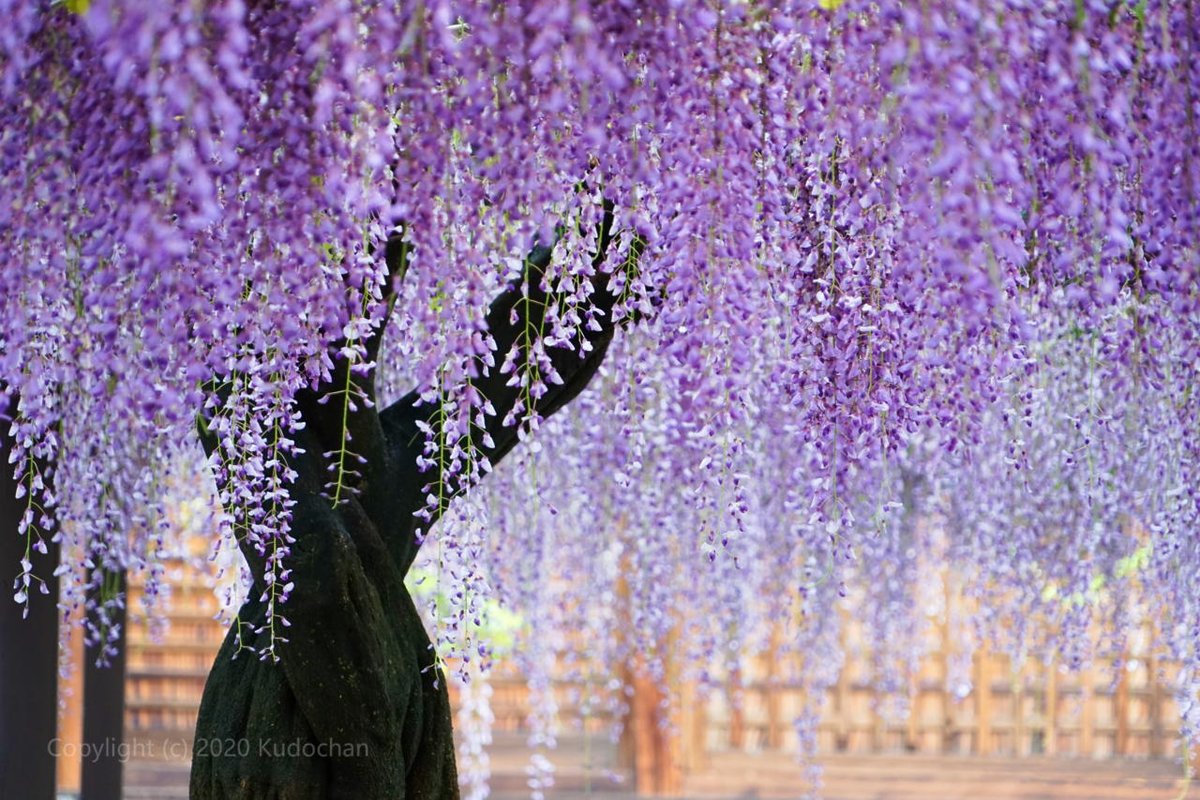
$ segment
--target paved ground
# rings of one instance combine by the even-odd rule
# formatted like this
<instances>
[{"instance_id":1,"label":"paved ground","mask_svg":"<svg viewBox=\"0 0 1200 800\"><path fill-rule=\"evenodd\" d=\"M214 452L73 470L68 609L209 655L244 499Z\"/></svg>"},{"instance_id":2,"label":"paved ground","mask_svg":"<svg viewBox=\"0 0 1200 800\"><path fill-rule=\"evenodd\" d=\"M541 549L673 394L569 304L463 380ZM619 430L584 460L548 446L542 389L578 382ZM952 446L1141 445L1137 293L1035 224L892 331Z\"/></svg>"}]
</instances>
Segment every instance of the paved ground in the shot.
<instances>
[{"instance_id":1,"label":"paved ground","mask_svg":"<svg viewBox=\"0 0 1200 800\"><path fill-rule=\"evenodd\" d=\"M878 756L829 756L824 760L824 800L1200 800L1200 782L1187 787L1181 766L1164 761L1095 761L882 755ZM699 800L735 800L800 798L804 796L804 770L783 755L730 753L712 756L707 768L689 778L685 786L686 799ZM566 742L558 771L557 788L546 793L547 800L632 800L633 795L602 775L584 770L577 748ZM127 767L125 800L185 800L188 764L181 762L133 762ZM492 800L523 800L530 795L525 787L524 754L512 749L494 756L495 777Z\"/></svg>"},{"instance_id":2,"label":"paved ground","mask_svg":"<svg viewBox=\"0 0 1200 800\"><path fill-rule=\"evenodd\" d=\"M1163 761L1131 761L1109 762L1033 759L870 755L866 756L830 756L824 759L824 789L821 796L827 800L1117 800L1149 800L1200 799L1200 783L1184 794L1183 766ZM686 782L688 798L802 798L803 769L776 755L727 754L714 757L708 768Z\"/></svg>"}]
</instances>

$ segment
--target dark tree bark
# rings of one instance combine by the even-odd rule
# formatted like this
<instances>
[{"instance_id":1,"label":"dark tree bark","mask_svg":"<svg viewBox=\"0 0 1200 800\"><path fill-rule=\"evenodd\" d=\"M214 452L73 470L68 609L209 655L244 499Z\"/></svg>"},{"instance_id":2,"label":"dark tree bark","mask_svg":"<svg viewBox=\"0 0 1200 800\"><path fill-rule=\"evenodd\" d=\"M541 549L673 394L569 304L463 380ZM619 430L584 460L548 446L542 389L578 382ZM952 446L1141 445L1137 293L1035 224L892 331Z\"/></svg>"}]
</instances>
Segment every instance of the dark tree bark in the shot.
<instances>
[{"instance_id":1,"label":"dark tree bark","mask_svg":"<svg viewBox=\"0 0 1200 800\"><path fill-rule=\"evenodd\" d=\"M51 800L55 797L56 763L53 757L57 718L57 671L58 613L56 602L58 582L51 574L58 561L58 545L48 542L49 556L33 556L38 575L45 577L50 596L42 597L35 588L29 603L29 617L22 619L23 607L13 601L11 583L13 572L26 554L25 539L16 535L23 508L15 498L16 489L8 460L9 445L8 436L9 412L0 396L0 564L4 565L5 592L0 597L0 798L21 798L25 800Z\"/></svg>"},{"instance_id":2,"label":"dark tree bark","mask_svg":"<svg viewBox=\"0 0 1200 800\"><path fill-rule=\"evenodd\" d=\"M306 427L296 435L301 453L291 462L299 477L291 487L293 551L286 562L297 588L282 611L290 622L276 665L246 654L236 657L236 630L227 636L206 684L197 727L190 787L192 800L365 800L402 798L436 800L459 797L446 680L435 671L433 648L403 580L418 551L416 512L424 506L423 488L438 476L417 468L425 438L416 423L431 421L434 409L411 394L381 412L361 408L348 420L354 451L366 458L355 494L335 509L323 490L329 475L323 454L337 449L342 430L342 411L316 402L328 387L298 398ZM486 321L502 358L528 324L538 325L552 296L539 287L551 251L540 246L527 258L529 293L515 286L494 301ZM614 331L609 313L600 331L587 334L593 349L582 356L562 350L551 356L565 383L553 387L536 405L541 416L550 415L582 391L599 366ZM477 380L476 387L499 412L487 424L495 445L485 451L495 463L515 445L518 433L500 422L517 399L517 389L505 386L508 377L495 374ZM265 624L266 607L258 585L240 612L240 620L256 628ZM403 270L403 246L395 240L388 245L387 260L393 273ZM610 312L614 301L601 274L593 286L598 304ZM611 208L599 233L596 264L604 259L612 223ZM252 551L245 553L254 575L262 575L262 558ZM344 363L329 386L345 386Z\"/></svg>"}]
</instances>

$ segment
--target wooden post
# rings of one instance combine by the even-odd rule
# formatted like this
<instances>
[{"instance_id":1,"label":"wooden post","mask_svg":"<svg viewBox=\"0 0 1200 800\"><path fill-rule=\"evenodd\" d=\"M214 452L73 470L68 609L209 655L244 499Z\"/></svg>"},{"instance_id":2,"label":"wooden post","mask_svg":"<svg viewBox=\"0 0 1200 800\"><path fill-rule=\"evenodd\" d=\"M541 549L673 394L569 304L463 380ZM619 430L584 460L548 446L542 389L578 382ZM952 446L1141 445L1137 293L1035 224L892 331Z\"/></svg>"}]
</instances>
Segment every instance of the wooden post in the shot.
<instances>
[{"instance_id":1,"label":"wooden post","mask_svg":"<svg viewBox=\"0 0 1200 800\"><path fill-rule=\"evenodd\" d=\"M1044 742L1044 752L1046 756L1057 756L1058 732L1057 719L1059 706L1057 676L1058 672L1057 663L1052 659L1046 667L1045 697Z\"/></svg>"},{"instance_id":2,"label":"wooden post","mask_svg":"<svg viewBox=\"0 0 1200 800\"><path fill-rule=\"evenodd\" d=\"M636 790L639 796L655 797L672 796L678 792L682 784L682 775L678 758L680 748L677 739L663 723L662 708L665 694L656 682L647 676L643 664L636 663L626 671L629 689L629 710L622 737L627 742L621 749L631 758Z\"/></svg>"},{"instance_id":3,"label":"wooden post","mask_svg":"<svg viewBox=\"0 0 1200 800\"><path fill-rule=\"evenodd\" d=\"M871 716L871 730L872 752L877 753L883 752L885 747L885 721L881 711L881 693L873 686L871 690L872 703Z\"/></svg>"},{"instance_id":4,"label":"wooden post","mask_svg":"<svg viewBox=\"0 0 1200 800\"><path fill-rule=\"evenodd\" d=\"M1129 755L1130 740L1129 719L1129 691L1129 672L1126 667L1129 654L1125 653L1121 658L1117 685L1115 690L1114 707L1115 726L1116 730L1113 754L1123 756Z\"/></svg>"},{"instance_id":5,"label":"wooden post","mask_svg":"<svg viewBox=\"0 0 1200 800\"><path fill-rule=\"evenodd\" d=\"M851 726L850 715L848 707L848 685L849 659L845 658L839 674L834 697L836 712L835 730L836 746L839 751L849 751L850 730Z\"/></svg>"},{"instance_id":6,"label":"wooden post","mask_svg":"<svg viewBox=\"0 0 1200 800\"><path fill-rule=\"evenodd\" d=\"M55 797L57 702L58 615L58 579L52 575L59 562L59 547L45 538L49 554L30 553L36 575L45 581L48 593L42 596L39 586L31 586L27 618L23 618L23 605L14 601L11 579L20 569L20 561L26 557L26 539L16 533L24 508L15 496L16 486L9 461L9 421L16 408L15 402L5 403L0 394L0 566L7 581L0 597L0 797L24 800L51 800Z\"/></svg>"},{"instance_id":7,"label":"wooden post","mask_svg":"<svg viewBox=\"0 0 1200 800\"><path fill-rule=\"evenodd\" d=\"M62 755L57 758L57 789L59 793L76 794L80 793L82 760L81 754L83 707L83 661L84 643L83 630L79 623L80 612L75 612L68 624L72 625L67 644L70 670L67 680L67 691L63 692L65 702L59 718L58 735L64 746ZM72 753L74 757L68 757L65 753Z\"/></svg>"},{"instance_id":8,"label":"wooden post","mask_svg":"<svg viewBox=\"0 0 1200 800\"><path fill-rule=\"evenodd\" d=\"M975 683L976 701L975 705L976 715L976 754L982 756L990 755L992 751L992 741L991 722L993 710L990 681L991 681L990 656L988 645L984 641L976 652L976 670Z\"/></svg>"},{"instance_id":9,"label":"wooden post","mask_svg":"<svg viewBox=\"0 0 1200 800\"><path fill-rule=\"evenodd\" d=\"M744 710L745 698L745 692L741 668L738 666L733 669L728 681L728 689L727 693L730 707L730 720L729 743L731 748L735 750L745 750L745 714Z\"/></svg>"},{"instance_id":10,"label":"wooden post","mask_svg":"<svg viewBox=\"0 0 1200 800\"><path fill-rule=\"evenodd\" d=\"M905 730L905 737L904 746L907 752L918 752L920 748L920 724L923 713L924 698L921 686L923 665L918 664L916 671L910 677L908 690L909 692L909 704Z\"/></svg>"},{"instance_id":11,"label":"wooden post","mask_svg":"<svg viewBox=\"0 0 1200 800\"><path fill-rule=\"evenodd\" d=\"M780 707L779 664L780 635L778 622L773 622L769 642L768 660L766 666L766 708L768 725L767 736L767 747L773 750L777 750L783 748L783 734L782 715Z\"/></svg>"},{"instance_id":12,"label":"wooden post","mask_svg":"<svg viewBox=\"0 0 1200 800\"><path fill-rule=\"evenodd\" d=\"M678 739L681 745L679 762L681 772L685 774L698 771L706 766L706 717L704 705L698 696L695 681L689 680L682 683L680 694L680 703L679 714L680 718Z\"/></svg>"},{"instance_id":13,"label":"wooden post","mask_svg":"<svg viewBox=\"0 0 1200 800\"><path fill-rule=\"evenodd\" d=\"M1021 673L1015 669L1011 671L1012 683L1013 723L1013 751L1016 756L1027 757L1032 753L1032 736L1028 729L1025 713L1025 695Z\"/></svg>"},{"instance_id":14,"label":"wooden post","mask_svg":"<svg viewBox=\"0 0 1200 800\"><path fill-rule=\"evenodd\" d=\"M1082 707L1081 712L1080 745L1080 755L1086 758L1094 758L1094 735L1095 721L1094 696L1092 674L1094 669L1090 666L1080 673Z\"/></svg>"},{"instance_id":15,"label":"wooden post","mask_svg":"<svg viewBox=\"0 0 1200 800\"><path fill-rule=\"evenodd\" d=\"M119 626L120 635L116 645L118 650L106 667L98 667L96 661L101 652L98 646L88 646L84 658L83 741L90 752L103 755L83 760L81 783L81 800L105 800L122 797L123 759L118 755L124 743L125 679L127 614L123 605L112 621ZM116 592L125 593L126 587L124 572L110 574L107 580Z\"/></svg>"},{"instance_id":16,"label":"wooden post","mask_svg":"<svg viewBox=\"0 0 1200 800\"><path fill-rule=\"evenodd\" d=\"M660 686L651 679L643 658L635 655L630 663L624 664L621 669L627 702L627 709L618 747L618 757L633 773L635 790L639 796L669 796L678 792L682 784L681 764L684 750L679 740L679 725L669 726L663 716L665 694ZM622 567L616 588L617 616L622 630L629 630L629 588L624 576L628 572ZM666 673L669 681L673 673L668 659ZM669 652L673 641L662 643Z\"/></svg>"},{"instance_id":17,"label":"wooden post","mask_svg":"<svg viewBox=\"0 0 1200 800\"><path fill-rule=\"evenodd\" d=\"M954 721L954 705L949 691L948 682L950 667L952 641L950 635L950 618L953 611L954 598L951 591L949 571L944 568L941 572L943 592L943 613L940 622L940 645L939 649L940 665L940 687L939 700L941 712L940 745L939 755L949 754L955 734L952 728Z\"/></svg>"},{"instance_id":18,"label":"wooden post","mask_svg":"<svg viewBox=\"0 0 1200 800\"><path fill-rule=\"evenodd\" d=\"M686 758L685 752L689 749L683 725L681 702L683 695L681 670L677 659L671 657L678 647L678 626L671 633L663 656L667 661L665 673L666 685L658 687L659 702L656 706L656 735L659 746L657 756L657 793L661 796L675 797L682 791L683 768ZM663 708L673 697L675 701L667 712Z\"/></svg>"},{"instance_id":19,"label":"wooden post","mask_svg":"<svg viewBox=\"0 0 1200 800\"><path fill-rule=\"evenodd\" d=\"M1155 758L1163 758L1166 754L1165 740L1163 726L1163 707L1164 695L1158 673L1160 666L1156 657L1150 656L1147 663L1150 697L1150 757Z\"/></svg>"}]
</instances>

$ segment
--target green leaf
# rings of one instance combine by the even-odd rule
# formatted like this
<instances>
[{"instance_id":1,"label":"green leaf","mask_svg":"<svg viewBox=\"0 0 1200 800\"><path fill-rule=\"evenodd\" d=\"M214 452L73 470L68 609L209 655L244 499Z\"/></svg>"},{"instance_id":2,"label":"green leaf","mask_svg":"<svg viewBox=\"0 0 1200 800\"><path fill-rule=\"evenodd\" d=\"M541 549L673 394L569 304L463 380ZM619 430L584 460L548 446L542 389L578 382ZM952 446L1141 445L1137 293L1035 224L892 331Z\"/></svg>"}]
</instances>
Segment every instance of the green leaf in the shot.
<instances>
[{"instance_id":1,"label":"green leaf","mask_svg":"<svg viewBox=\"0 0 1200 800\"><path fill-rule=\"evenodd\" d=\"M1114 570L1115 578L1128 578L1144 570L1148 565L1151 553L1149 543L1142 545L1127 557L1123 558L1116 563Z\"/></svg>"}]
</instances>

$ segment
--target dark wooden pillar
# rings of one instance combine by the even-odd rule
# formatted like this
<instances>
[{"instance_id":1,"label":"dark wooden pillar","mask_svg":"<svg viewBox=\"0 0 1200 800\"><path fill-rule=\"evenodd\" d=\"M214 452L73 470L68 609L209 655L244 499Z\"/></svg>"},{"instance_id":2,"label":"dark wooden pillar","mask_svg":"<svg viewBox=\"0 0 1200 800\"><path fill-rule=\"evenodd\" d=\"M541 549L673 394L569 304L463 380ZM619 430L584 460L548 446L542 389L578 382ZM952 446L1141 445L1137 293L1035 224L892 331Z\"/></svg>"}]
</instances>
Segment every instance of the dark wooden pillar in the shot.
<instances>
[{"instance_id":1,"label":"dark wooden pillar","mask_svg":"<svg viewBox=\"0 0 1200 800\"><path fill-rule=\"evenodd\" d=\"M0 595L0 798L19 798L23 800L54 800L56 775L54 757L57 716L57 645L58 641L57 580L52 574L57 564L58 548L49 542L49 555L31 554L36 573L46 581L50 594L45 596L35 590L30 597L28 618L22 619L23 607L13 601L12 581L20 569L20 561L25 555L25 539L16 534L23 507L15 498L15 484L8 461L10 409L0 402L0 579L3 591Z\"/></svg>"},{"instance_id":2,"label":"dark wooden pillar","mask_svg":"<svg viewBox=\"0 0 1200 800\"><path fill-rule=\"evenodd\" d=\"M111 657L107 666L99 667L96 662L101 650L98 646L86 647L84 663L83 700L83 740L85 751L100 755L83 761L81 777L81 800L115 800L122 797L124 724L126 656L126 615L124 607L112 621L120 626L120 638L117 655ZM116 590L123 594L127 591L124 573L108 575L107 580L114 583Z\"/></svg>"}]
</instances>

